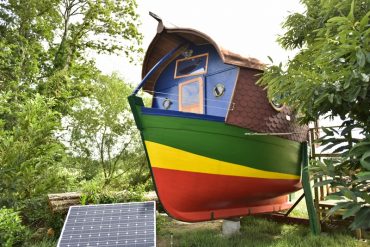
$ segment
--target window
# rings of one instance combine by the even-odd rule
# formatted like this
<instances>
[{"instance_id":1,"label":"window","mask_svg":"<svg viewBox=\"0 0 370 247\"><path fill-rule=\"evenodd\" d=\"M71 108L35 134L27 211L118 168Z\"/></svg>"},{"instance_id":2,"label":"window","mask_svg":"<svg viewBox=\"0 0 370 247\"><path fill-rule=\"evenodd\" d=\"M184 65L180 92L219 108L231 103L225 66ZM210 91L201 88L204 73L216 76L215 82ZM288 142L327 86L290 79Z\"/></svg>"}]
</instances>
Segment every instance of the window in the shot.
<instances>
[{"instance_id":1,"label":"window","mask_svg":"<svg viewBox=\"0 0 370 247\"><path fill-rule=\"evenodd\" d=\"M213 88L213 93L215 97L219 97L223 95L225 91L225 86L223 84L219 83Z\"/></svg>"},{"instance_id":2,"label":"window","mask_svg":"<svg viewBox=\"0 0 370 247\"><path fill-rule=\"evenodd\" d=\"M165 98L162 103L163 108L167 110L171 107L172 103L170 99L169 98Z\"/></svg>"},{"instance_id":3,"label":"window","mask_svg":"<svg viewBox=\"0 0 370 247\"><path fill-rule=\"evenodd\" d=\"M201 77L197 77L199 78L192 79L179 84L179 111L197 113L203 114L204 110L203 103L203 81Z\"/></svg>"},{"instance_id":4,"label":"window","mask_svg":"<svg viewBox=\"0 0 370 247\"><path fill-rule=\"evenodd\" d=\"M207 72L208 56L208 54L203 54L199 55L187 58L180 59L176 61L175 76L174 74L175 79L180 78L197 75L204 74Z\"/></svg>"},{"instance_id":5,"label":"window","mask_svg":"<svg viewBox=\"0 0 370 247\"><path fill-rule=\"evenodd\" d=\"M283 96L284 95L278 94L274 96L270 101L271 106L277 111L281 111L282 110L284 105L281 103Z\"/></svg>"}]
</instances>

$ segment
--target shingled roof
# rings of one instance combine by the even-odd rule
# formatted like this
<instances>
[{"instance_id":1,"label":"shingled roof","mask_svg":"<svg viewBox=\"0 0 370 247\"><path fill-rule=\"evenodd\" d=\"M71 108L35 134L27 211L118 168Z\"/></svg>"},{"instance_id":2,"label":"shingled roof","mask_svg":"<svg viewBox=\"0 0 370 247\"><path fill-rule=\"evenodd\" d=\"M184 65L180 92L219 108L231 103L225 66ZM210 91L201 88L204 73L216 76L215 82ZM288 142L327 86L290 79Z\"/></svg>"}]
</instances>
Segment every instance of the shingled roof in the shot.
<instances>
[{"instance_id":1,"label":"shingled roof","mask_svg":"<svg viewBox=\"0 0 370 247\"><path fill-rule=\"evenodd\" d=\"M308 125L299 125L296 120L296 114L288 107L284 105L280 111L275 110L270 103L268 99L266 90L256 84L257 80L260 78L259 71L253 69L241 68L239 74L232 100L234 107L229 111L225 121L228 124L245 128L260 133L275 133L275 135L285 139L302 142L307 140ZM276 133L291 133L280 135Z\"/></svg>"}]
</instances>

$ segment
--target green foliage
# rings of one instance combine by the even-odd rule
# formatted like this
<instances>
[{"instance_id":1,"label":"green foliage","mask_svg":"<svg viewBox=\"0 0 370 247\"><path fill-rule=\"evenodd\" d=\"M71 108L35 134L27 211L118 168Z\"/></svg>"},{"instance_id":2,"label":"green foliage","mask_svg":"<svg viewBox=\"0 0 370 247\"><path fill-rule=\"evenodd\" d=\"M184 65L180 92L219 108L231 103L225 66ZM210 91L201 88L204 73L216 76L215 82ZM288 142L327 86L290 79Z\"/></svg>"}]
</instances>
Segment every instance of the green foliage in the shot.
<instances>
[{"instance_id":1,"label":"green foliage","mask_svg":"<svg viewBox=\"0 0 370 247\"><path fill-rule=\"evenodd\" d=\"M105 187L103 188L100 183L95 181L92 181L84 185L83 192L81 199L81 205L94 204L120 203L134 201L143 201L143 196L145 191L143 186L132 187L126 190L120 191L115 191L110 188Z\"/></svg>"},{"instance_id":2,"label":"green foliage","mask_svg":"<svg viewBox=\"0 0 370 247\"><path fill-rule=\"evenodd\" d=\"M329 150L341 153L342 157L338 159L329 159L317 163L314 169L316 176L329 175L332 179L326 182L339 189L338 195L350 199L351 203L342 204L332 210L343 208L348 210L344 217L355 215L355 221L351 227L366 227L370 221L370 208L366 202L368 203L369 192L368 181L370 146L365 144L369 142L370 130L370 114L369 110L370 100L370 5L369 1L341 0L328 1L312 0L302 0L307 9L304 14L297 13L291 14L283 25L288 31L278 39L280 43L284 48L302 48L299 52L287 65L269 66L258 83L267 87L269 97L281 99L281 103L285 103L295 109L302 123L318 120L320 116L339 117L343 120L347 119L339 130L329 129L324 130L326 135L319 141ZM361 140L352 139L350 134L356 127L365 138Z\"/></svg>"},{"instance_id":3,"label":"green foliage","mask_svg":"<svg viewBox=\"0 0 370 247\"><path fill-rule=\"evenodd\" d=\"M43 195L45 196L36 197L18 202L17 208L18 208L22 216L23 222L27 225L37 229L41 228L45 228L47 229L52 228L56 234L60 233L63 226L64 222L65 215L55 212L51 212L48 201L47 196Z\"/></svg>"},{"instance_id":4,"label":"green foliage","mask_svg":"<svg viewBox=\"0 0 370 247\"><path fill-rule=\"evenodd\" d=\"M133 120L130 114L127 101L122 99L128 96L132 89L120 79L117 75L113 74L112 76L105 76L101 75L97 77L93 86L94 90L89 97L83 98L75 107L68 120L70 129L72 134L69 142L71 146L70 151L75 155L89 161L91 166L98 166L103 171L105 186L117 179L121 179L123 175L134 169L139 170L139 175L135 176L137 178L148 173L143 151L140 145L140 140L137 131L133 126Z\"/></svg>"},{"instance_id":5,"label":"green foliage","mask_svg":"<svg viewBox=\"0 0 370 247\"><path fill-rule=\"evenodd\" d=\"M142 53L141 45L142 35L138 32L139 18L135 11L137 6L135 0L98 1L82 0L40 0L34 0L22 1L10 0L0 2L0 34L2 38L0 42L0 90L11 89L32 92L36 90L42 94L55 97L58 103L65 107L68 102L64 102L66 96L68 100L74 97L83 96L86 92L86 85L93 79L93 75L96 71L93 60L87 58L88 51L111 53L123 52L132 61Z\"/></svg>"},{"instance_id":6,"label":"green foliage","mask_svg":"<svg viewBox=\"0 0 370 247\"><path fill-rule=\"evenodd\" d=\"M57 191L64 187L63 182L63 178L57 172L64 159L64 148L56 139L53 135L58 128L59 124L59 115L50 109L54 102L38 94L33 97L28 99L23 103L14 104L12 107L12 120L13 124L12 129L7 129L3 124L0 146L0 201L2 205L7 205L14 206L19 201L39 196L49 191Z\"/></svg>"},{"instance_id":7,"label":"green foliage","mask_svg":"<svg viewBox=\"0 0 370 247\"><path fill-rule=\"evenodd\" d=\"M370 55L369 6L364 6L365 1L355 1L354 10L355 16L348 14L351 10L351 1L305 1L308 9L306 15L294 14L288 17L285 27L289 30L280 40L283 45L293 48L303 46L300 52L287 64L286 68L282 66L269 66L260 83L268 87L268 93L271 98L280 94L284 94L283 102L296 109L304 122L315 121L320 116L327 114L334 116L339 116L343 119L348 117L365 124L369 119L369 113L367 109L370 104L369 84L370 64ZM295 15L299 15L308 26L290 21ZM363 125L369 132L369 126ZM300 38L293 36L297 34ZM335 15L341 13L343 15Z\"/></svg>"},{"instance_id":8,"label":"green foliage","mask_svg":"<svg viewBox=\"0 0 370 247\"><path fill-rule=\"evenodd\" d=\"M140 61L142 36L138 31L139 17L136 13L137 4L135 0L29 0L25 1L15 0L0 1L0 185L0 207L5 205L21 212L23 221L33 227L51 227L58 232L62 222L60 215L51 215L46 202L46 194L78 188L78 183L96 178L101 173L101 169L93 169L95 164L98 168L100 164L89 155L80 155L86 150L72 154L67 151L68 144L64 142L60 138L64 131L62 121L83 108L83 99L99 98L106 110L102 109L99 113L105 112L104 116L96 115L93 124L100 124L102 116L105 122L117 112L124 98L116 94L114 99L115 105L111 106L111 99L103 94L107 86L121 93L129 88L117 79L102 76L90 54L103 53L121 53L130 61ZM115 150L110 150L112 164L118 160L112 169L107 166L107 173L112 174L112 178L124 172L130 160L138 160L135 154L124 160L116 157ZM122 134L120 123L112 120L109 128L118 135ZM74 142L84 142L85 133L74 135ZM105 138L104 145L112 145L116 138ZM86 110L84 117L90 118ZM81 170L88 171L85 176Z\"/></svg>"},{"instance_id":9,"label":"green foliage","mask_svg":"<svg viewBox=\"0 0 370 247\"><path fill-rule=\"evenodd\" d=\"M368 137L360 140L351 137L351 131L356 127L352 121L345 121L342 128L327 128L324 129L325 135L317 141L324 147L323 151L327 150L331 150L336 153L340 153L340 157L336 158L330 158L314 161L311 170L314 174L314 178L320 178L327 175L330 179L315 184L315 186L321 186L328 184L339 191L329 194L328 199L343 200L329 211L329 215L333 215L338 209L345 209L346 211L343 215L343 219L355 216L354 222L349 226L353 229L360 228L366 228L370 227L370 209L369 205L370 201L369 189L370 171L368 165L367 156L370 151L370 142Z\"/></svg>"},{"instance_id":10,"label":"green foliage","mask_svg":"<svg viewBox=\"0 0 370 247\"><path fill-rule=\"evenodd\" d=\"M82 0L40 0L32 0L24 1L11 0L0 2L0 90L2 94L11 91L15 94L6 101L11 105L15 102L22 101L37 93L54 100L54 105L52 109L64 115L71 111L74 104L79 98L87 96L92 91L91 85L100 73L97 69L94 62L89 53L116 53L123 52L130 60L140 60L142 35L138 32L139 18L135 11L137 6L135 0L98 1ZM7 127L12 128L11 123Z\"/></svg>"},{"instance_id":11,"label":"green foliage","mask_svg":"<svg viewBox=\"0 0 370 247\"><path fill-rule=\"evenodd\" d=\"M137 31L137 26L139 25L138 16L135 12L137 5L135 0L101 1L69 0L63 2L60 7L62 8L61 15L63 21L62 26L64 29L59 46L55 47L55 66L59 68L64 68L69 65L74 56L82 56L85 49L91 49L101 53L114 53L122 50L132 61L136 52L143 51L137 46L141 44L142 35ZM91 38L92 33L95 38Z\"/></svg>"},{"instance_id":12,"label":"green foliage","mask_svg":"<svg viewBox=\"0 0 370 247\"><path fill-rule=\"evenodd\" d=\"M13 210L14 209L1 208L0 211L0 246L9 247L11 247L25 240L26 236L26 230L25 226L22 225L22 222L20 217L18 213Z\"/></svg>"}]
</instances>

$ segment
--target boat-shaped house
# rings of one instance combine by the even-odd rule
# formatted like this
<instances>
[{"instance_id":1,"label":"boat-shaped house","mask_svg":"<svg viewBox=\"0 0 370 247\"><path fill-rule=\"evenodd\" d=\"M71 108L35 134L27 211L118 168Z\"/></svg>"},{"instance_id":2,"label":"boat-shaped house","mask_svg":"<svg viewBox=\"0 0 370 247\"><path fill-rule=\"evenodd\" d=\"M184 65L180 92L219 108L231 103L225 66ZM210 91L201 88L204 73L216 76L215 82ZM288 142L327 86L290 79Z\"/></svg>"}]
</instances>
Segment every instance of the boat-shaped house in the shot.
<instances>
[{"instance_id":1,"label":"boat-shaped house","mask_svg":"<svg viewBox=\"0 0 370 247\"><path fill-rule=\"evenodd\" d=\"M166 26L158 17L159 22L157 33L147 50L142 69L143 81L129 98L131 108L138 128L141 134L159 200L169 215L179 220L192 222L233 217L289 209L288 194L301 188L302 146L306 139L307 127L298 125L295 121L295 116L288 108L269 101L265 90L256 83L265 66L256 59L239 55L226 50L204 33L193 29ZM152 107L145 107L142 100L137 94L141 88L152 95Z\"/></svg>"}]
</instances>

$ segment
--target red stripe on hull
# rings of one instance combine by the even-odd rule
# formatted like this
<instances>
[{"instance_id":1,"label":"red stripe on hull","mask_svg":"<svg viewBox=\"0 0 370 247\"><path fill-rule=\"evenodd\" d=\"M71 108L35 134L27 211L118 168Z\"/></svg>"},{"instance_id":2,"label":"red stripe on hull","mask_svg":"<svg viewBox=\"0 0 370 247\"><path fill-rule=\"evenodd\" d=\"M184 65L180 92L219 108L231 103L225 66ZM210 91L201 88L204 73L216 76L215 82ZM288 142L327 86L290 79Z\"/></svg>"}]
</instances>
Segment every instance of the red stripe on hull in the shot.
<instances>
[{"instance_id":1,"label":"red stripe on hull","mask_svg":"<svg viewBox=\"0 0 370 247\"><path fill-rule=\"evenodd\" d=\"M153 167L152 168L159 198L166 211L173 217L179 220L191 222L225 218L261 213L277 211L289 208L290 204L288 203L286 194L296 191L301 188L301 184L299 180L278 179L267 179L218 175L179 171Z\"/></svg>"}]
</instances>

